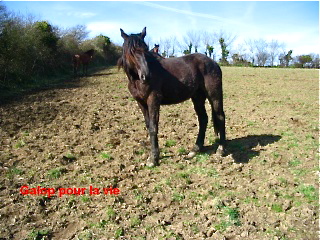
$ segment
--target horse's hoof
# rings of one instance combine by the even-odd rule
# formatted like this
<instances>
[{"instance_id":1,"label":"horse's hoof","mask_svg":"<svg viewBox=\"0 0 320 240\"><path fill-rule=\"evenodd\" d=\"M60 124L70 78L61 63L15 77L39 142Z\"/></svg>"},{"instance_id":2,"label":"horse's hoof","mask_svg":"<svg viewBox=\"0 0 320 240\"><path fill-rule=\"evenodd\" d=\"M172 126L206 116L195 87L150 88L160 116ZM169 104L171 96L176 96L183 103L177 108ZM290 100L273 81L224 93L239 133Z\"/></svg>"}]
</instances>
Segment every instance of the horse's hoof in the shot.
<instances>
[{"instance_id":1,"label":"horse's hoof","mask_svg":"<svg viewBox=\"0 0 320 240\"><path fill-rule=\"evenodd\" d=\"M187 155L187 159L191 159L196 156L197 152L192 151Z\"/></svg>"},{"instance_id":2,"label":"horse's hoof","mask_svg":"<svg viewBox=\"0 0 320 240\"><path fill-rule=\"evenodd\" d=\"M151 160L150 156L147 160L146 166L149 167L154 167L159 165L156 161L152 160Z\"/></svg>"},{"instance_id":3,"label":"horse's hoof","mask_svg":"<svg viewBox=\"0 0 320 240\"><path fill-rule=\"evenodd\" d=\"M225 156L225 150L223 146L221 145L219 145L218 150L217 148L216 155L223 157L221 156Z\"/></svg>"}]
</instances>

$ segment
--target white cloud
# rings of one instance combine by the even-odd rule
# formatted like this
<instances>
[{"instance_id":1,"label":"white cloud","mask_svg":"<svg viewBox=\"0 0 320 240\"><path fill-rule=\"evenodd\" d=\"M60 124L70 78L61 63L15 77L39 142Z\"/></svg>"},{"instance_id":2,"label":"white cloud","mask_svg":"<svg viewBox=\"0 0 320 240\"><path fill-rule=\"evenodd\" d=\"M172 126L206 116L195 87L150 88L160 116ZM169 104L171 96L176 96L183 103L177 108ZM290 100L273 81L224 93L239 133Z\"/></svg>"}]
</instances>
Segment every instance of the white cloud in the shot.
<instances>
[{"instance_id":1,"label":"white cloud","mask_svg":"<svg viewBox=\"0 0 320 240\"><path fill-rule=\"evenodd\" d=\"M90 18L95 16L98 14L91 12L74 12L70 11L72 12L67 12L66 15L68 16L82 18Z\"/></svg>"},{"instance_id":2,"label":"white cloud","mask_svg":"<svg viewBox=\"0 0 320 240\"><path fill-rule=\"evenodd\" d=\"M207 19L215 20L217 21L226 23L231 24L239 25L241 23L238 21L233 21L233 20L217 16L210 14L208 14L196 12L189 10L178 9L161 5L149 2L145 2L141 1L142 2L136 2L136 4L139 4L150 7L167 11L171 12L178 13L190 16L199 17Z\"/></svg>"},{"instance_id":3,"label":"white cloud","mask_svg":"<svg viewBox=\"0 0 320 240\"><path fill-rule=\"evenodd\" d=\"M89 36L92 37L102 34L109 37L112 41L113 43L117 44L122 45L123 41L120 34L120 28L122 28L125 32L127 28L128 29L130 30L134 27L129 23L114 22L106 21L99 21L95 22L91 22L87 24L86 25L88 30L90 31ZM132 33L130 32L129 32L127 33Z\"/></svg>"}]
</instances>

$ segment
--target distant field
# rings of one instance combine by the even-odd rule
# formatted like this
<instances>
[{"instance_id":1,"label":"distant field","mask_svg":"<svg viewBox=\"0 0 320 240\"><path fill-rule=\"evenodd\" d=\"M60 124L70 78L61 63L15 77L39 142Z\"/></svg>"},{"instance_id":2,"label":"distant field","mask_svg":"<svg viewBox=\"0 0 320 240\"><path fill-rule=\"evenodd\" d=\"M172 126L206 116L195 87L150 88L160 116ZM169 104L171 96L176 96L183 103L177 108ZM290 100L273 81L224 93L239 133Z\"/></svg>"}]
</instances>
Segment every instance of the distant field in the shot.
<instances>
[{"instance_id":1,"label":"distant field","mask_svg":"<svg viewBox=\"0 0 320 240\"><path fill-rule=\"evenodd\" d=\"M13 239L100 239L215 239L318 239L319 217L318 181L319 171L318 159L319 107L319 71L306 69L275 69L223 67L224 104L225 108L228 156L222 158L214 155L216 145L211 122L207 131L206 142L207 150L191 160L185 160L186 155L195 142L198 129L196 117L191 101L161 108L159 135L161 154L160 166L153 168L144 167L149 149L149 141L142 114L127 90L127 80L125 75L114 68L104 70L85 78L67 83L66 87L44 91L26 96L19 100L0 106L0 230L0 238ZM53 188L54 193L51 197L20 194L20 186ZM69 194L73 188L85 188L82 193L59 196L59 190L70 188ZM120 189L120 194L105 195L102 189L111 187ZM99 194L90 194L90 186L102 190Z\"/></svg>"}]
</instances>

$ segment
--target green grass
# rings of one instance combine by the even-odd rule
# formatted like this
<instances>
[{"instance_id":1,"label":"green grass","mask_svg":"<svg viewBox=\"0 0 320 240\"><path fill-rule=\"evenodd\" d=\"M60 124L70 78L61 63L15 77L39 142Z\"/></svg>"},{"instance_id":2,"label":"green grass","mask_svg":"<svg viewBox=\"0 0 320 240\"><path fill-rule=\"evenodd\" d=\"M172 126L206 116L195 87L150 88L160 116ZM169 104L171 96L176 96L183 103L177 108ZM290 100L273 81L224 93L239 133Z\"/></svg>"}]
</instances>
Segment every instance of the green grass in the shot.
<instances>
[{"instance_id":1,"label":"green grass","mask_svg":"<svg viewBox=\"0 0 320 240\"><path fill-rule=\"evenodd\" d=\"M181 155L185 155L189 152L184 148L182 147L178 149L178 154Z\"/></svg>"},{"instance_id":2,"label":"green grass","mask_svg":"<svg viewBox=\"0 0 320 240\"><path fill-rule=\"evenodd\" d=\"M49 239L51 235L52 234L50 230L44 229L40 230L31 230L33 231L29 234L29 238L35 240Z\"/></svg>"},{"instance_id":3,"label":"green grass","mask_svg":"<svg viewBox=\"0 0 320 240\"><path fill-rule=\"evenodd\" d=\"M15 176L17 175L21 175L25 172L24 171L18 168L14 167L10 168L9 168L8 172L6 174L7 177L11 179Z\"/></svg>"},{"instance_id":4,"label":"green grass","mask_svg":"<svg viewBox=\"0 0 320 240\"><path fill-rule=\"evenodd\" d=\"M201 153L197 154L195 158L197 162L202 163L203 163L209 160L210 156L209 154L205 153Z\"/></svg>"},{"instance_id":5,"label":"green grass","mask_svg":"<svg viewBox=\"0 0 320 240\"><path fill-rule=\"evenodd\" d=\"M302 163L299 159L296 158L292 160L287 164L291 167L295 167L302 164Z\"/></svg>"},{"instance_id":6,"label":"green grass","mask_svg":"<svg viewBox=\"0 0 320 240\"><path fill-rule=\"evenodd\" d=\"M174 140L166 140L165 145L167 147L172 147L176 145L176 141Z\"/></svg>"},{"instance_id":7,"label":"green grass","mask_svg":"<svg viewBox=\"0 0 320 240\"><path fill-rule=\"evenodd\" d=\"M216 206L222 210L221 218L222 219L218 224L214 225L215 228L223 232L230 226L241 226L240 215L240 213L238 209L236 208L232 208L222 205L218 206Z\"/></svg>"},{"instance_id":8,"label":"green grass","mask_svg":"<svg viewBox=\"0 0 320 240\"><path fill-rule=\"evenodd\" d=\"M132 228L137 226L141 224L141 219L139 217L135 216L136 217L132 217L130 220L130 225Z\"/></svg>"},{"instance_id":9,"label":"green grass","mask_svg":"<svg viewBox=\"0 0 320 240\"><path fill-rule=\"evenodd\" d=\"M99 155L104 159L109 160L113 159L111 155L109 153L103 152Z\"/></svg>"},{"instance_id":10,"label":"green grass","mask_svg":"<svg viewBox=\"0 0 320 240\"><path fill-rule=\"evenodd\" d=\"M122 228L118 228L115 232L114 237L115 235L116 240L117 239L121 237L124 236L124 229Z\"/></svg>"},{"instance_id":11,"label":"green grass","mask_svg":"<svg viewBox=\"0 0 320 240\"><path fill-rule=\"evenodd\" d=\"M185 199L185 195L183 194L179 194L181 193L174 192L172 195L172 200L175 202L180 202L184 200Z\"/></svg>"},{"instance_id":12,"label":"green grass","mask_svg":"<svg viewBox=\"0 0 320 240\"><path fill-rule=\"evenodd\" d=\"M303 194L304 198L310 203L318 201L319 197L317 193L317 191L315 187L311 185L303 185L299 186L297 191Z\"/></svg>"},{"instance_id":13,"label":"green grass","mask_svg":"<svg viewBox=\"0 0 320 240\"><path fill-rule=\"evenodd\" d=\"M115 220L116 216L116 213L114 209L110 207L108 207L106 211L107 220L111 221Z\"/></svg>"},{"instance_id":14,"label":"green grass","mask_svg":"<svg viewBox=\"0 0 320 240\"><path fill-rule=\"evenodd\" d=\"M271 206L271 210L273 210L273 211L278 213L283 212L283 209L281 204L272 204Z\"/></svg>"},{"instance_id":15,"label":"green grass","mask_svg":"<svg viewBox=\"0 0 320 240\"><path fill-rule=\"evenodd\" d=\"M81 201L85 203L90 202L90 200L91 200L89 196L81 196Z\"/></svg>"},{"instance_id":16,"label":"green grass","mask_svg":"<svg viewBox=\"0 0 320 240\"><path fill-rule=\"evenodd\" d=\"M215 178L219 176L219 175L216 169L211 167L211 166L207 167L193 167L189 168L189 172L192 173L198 174L200 175L204 175L209 177L213 177Z\"/></svg>"},{"instance_id":17,"label":"green grass","mask_svg":"<svg viewBox=\"0 0 320 240\"><path fill-rule=\"evenodd\" d=\"M48 171L48 175L47 176L51 179L57 179L61 177L66 171L65 169L61 168L54 168L56 169L52 169Z\"/></svg>"},{"instance_id":18,"label":"green grass","mask_svg":"<svg viewBox=\"0 0 320 240\"><path fill-rule=\"evenodd\" d=\"M24 140L22 139L18 141L14 146L14 148L18 148L16 149L24 147L26 144Z\"/></svg>"},{"instance_id":19,"label":"green grass","mask_svg":"<svg viewBox=\"0 0 320 240\"><path fill-rule=\"evenodd\" d=\"M99 228L105 228L107 226L108 222L105 220L100 220L100 221L97 226Z\"/></svg>"}]
</instances>

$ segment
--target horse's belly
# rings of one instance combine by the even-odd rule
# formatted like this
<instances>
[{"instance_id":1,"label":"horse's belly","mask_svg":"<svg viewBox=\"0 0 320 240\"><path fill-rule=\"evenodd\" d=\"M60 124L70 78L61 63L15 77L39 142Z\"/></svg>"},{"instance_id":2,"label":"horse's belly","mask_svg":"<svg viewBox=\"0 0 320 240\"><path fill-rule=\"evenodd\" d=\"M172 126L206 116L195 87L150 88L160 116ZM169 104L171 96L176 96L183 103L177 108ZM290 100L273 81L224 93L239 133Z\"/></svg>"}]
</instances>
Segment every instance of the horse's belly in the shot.
<instances>
[{"instance_id":1,"label":"horse's belly","mask_svg":"<svg viewBox=\"0 0 320 240\"><path fill-rule=\"evenodd\" d=\"M169 88L163 89L165 91L162 91L162 99L161 104L164 105L175 104L180 103L189 99L193 96L194 92L194 90L192 87L191 89L186 87L184 88L182 87L178 89L177 88L173 88L167 87Z\"/></svg>"}]
</instances>

